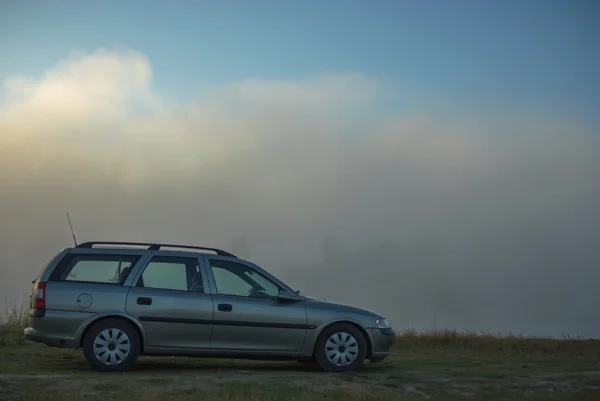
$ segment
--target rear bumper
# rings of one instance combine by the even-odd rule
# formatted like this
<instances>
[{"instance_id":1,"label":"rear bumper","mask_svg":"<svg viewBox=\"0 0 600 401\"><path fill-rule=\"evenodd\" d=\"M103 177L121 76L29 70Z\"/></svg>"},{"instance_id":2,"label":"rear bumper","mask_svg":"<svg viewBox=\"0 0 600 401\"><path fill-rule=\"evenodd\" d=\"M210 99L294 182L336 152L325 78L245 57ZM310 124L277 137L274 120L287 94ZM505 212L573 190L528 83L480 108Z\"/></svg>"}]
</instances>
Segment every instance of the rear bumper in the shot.
<instances>
[{"instance_id":1,"label":"rear bumper","mask_svg":"<svg viewBox=\"0 0 600 401\"><path fill-rule=\"evenodd\" d=\"M49 310L42 311L32 309L29 313L29 326L23 330L23 335L26 340L45 344L50 346L74 348L78 347L79 343L76 335L81 324L88 315L83 313Z\"/></svg>"},{"instance_id":2,"label":"rear bumper","mask_svg":"<svg viewBox=\"0 0 600 401\"><path fill-rule=\"evenodd\" d=\"M33 342L40 343L50 346L54 347L73 348L77 348L78 344L76 340L54 337L46 336L38 332L34 327L28 327L24 329L23 336L24 334L25 339Z\"/></svg>"},{"instance_id":3,"label":"rear bumper","mask_svg":"<svg viewBox=\"0 0 600 401\"><path fill-rule=\"evenodd\" d=\"M385 358L390 355L392 347L396 340L396 334L393 330L389 329L385 330L375 329L369 329L369 334L371 338L371 352L370 359L379 361Z\"/></svg>"},{"instance_id":4,"label":"rear bumper","mask_svg":"<svg viewBox=\"0 0 600 401\"><path fill-rule=\"evenodd\" d=\"M23 334L26 340L32 341L35 342L42 342L46 341L46 338L39 334L35 329L31 327L27 327L26 329L25 327Z\"/></svg>"}]
</instances>

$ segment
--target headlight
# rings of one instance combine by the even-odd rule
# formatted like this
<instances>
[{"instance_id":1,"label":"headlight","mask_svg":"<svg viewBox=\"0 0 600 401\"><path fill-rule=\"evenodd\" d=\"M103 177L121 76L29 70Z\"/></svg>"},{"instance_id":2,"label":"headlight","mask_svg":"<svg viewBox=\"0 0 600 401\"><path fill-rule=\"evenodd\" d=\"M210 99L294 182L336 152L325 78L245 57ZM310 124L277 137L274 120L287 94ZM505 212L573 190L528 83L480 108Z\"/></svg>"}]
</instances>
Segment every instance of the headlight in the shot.
<instances>
[{"instance_id":1,"label":"headlight","mask_svg":"<svg viewBox=\"0 0 600 401\"><path fill-rule=\"evenodd\" d=\"M387 320L388 319L377 319L376 322L376 327L380 329L385 329L392 328Z\"/></svg>"}]
</instances>

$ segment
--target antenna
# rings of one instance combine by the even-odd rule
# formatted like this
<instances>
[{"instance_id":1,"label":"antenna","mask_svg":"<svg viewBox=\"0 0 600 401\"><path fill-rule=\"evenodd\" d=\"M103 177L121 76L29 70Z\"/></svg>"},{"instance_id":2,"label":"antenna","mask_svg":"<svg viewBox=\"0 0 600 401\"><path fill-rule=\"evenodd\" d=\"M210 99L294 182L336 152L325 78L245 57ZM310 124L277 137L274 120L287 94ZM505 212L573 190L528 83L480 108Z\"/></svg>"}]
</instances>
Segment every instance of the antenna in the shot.
<instances>
[{"instance_id":1,"label":"antenna","mask_svg":"<svg viewBox=\"0 0 600 401\"><path fill-rule=\"evenodd\" d=\"M77 242L75 236L71 222L68 212L66 212L69 224L73 238L75 245L76 246L77 246Z\"/></svg>"}]
</instances>

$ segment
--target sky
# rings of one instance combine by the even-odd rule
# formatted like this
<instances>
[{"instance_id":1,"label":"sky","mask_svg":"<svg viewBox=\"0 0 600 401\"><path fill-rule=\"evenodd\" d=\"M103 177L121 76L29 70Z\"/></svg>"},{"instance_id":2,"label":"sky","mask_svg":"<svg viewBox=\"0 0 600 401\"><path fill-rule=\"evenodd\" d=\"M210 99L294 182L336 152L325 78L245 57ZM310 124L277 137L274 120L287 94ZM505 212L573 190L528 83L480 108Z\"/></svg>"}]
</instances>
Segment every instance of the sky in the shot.
<instances>
[{"instance_id":1,"label":"sky","mask_svg":"<svg viewBox=\"0 0 600 401\"><path fill-rule=\"evenodd\" d=\"M78 238L175 242L230 248L271 271L304 293L367 307L385 314L398 329L444 327L468 330L559 336L564 334L600 337L597 289L600 233L600 52L600 5L594 1L301 1L174 1L84 1L0 2L0 293L7 302L23 297L43 263L71 241L65 214L70 212Z\"/></svg>"},{"instance_id":2,"label":"sky","mask_svg":"<svg viewBox=\"0 0 600 401\"><path fill-rule=\"evenodd\" d=\"M116 1L88 2L61 0L20 2L9 0L2 2L0 17L1 57L0 76L19 74L36 76L74 49L92 50L102 47L127 47L139 51L151 60L154 73L152 85L160 93L175 99L185 99L203 89L249 78L290 79L324 73L357 72L392 80L398 91L417 92L417 96L452 101L456 99L472 104L491 103L545 110L567 109L571 112L594 116L600 99L597 72L600 68L600 55L596 50L600 7L595 0L578 1L534 0L481 1L467 0L451 1L381 0L374 3L354 0L308 1L174 1ZM412 101L399 94L397 101L410 106Z\"/></svg>"}]
</instances>

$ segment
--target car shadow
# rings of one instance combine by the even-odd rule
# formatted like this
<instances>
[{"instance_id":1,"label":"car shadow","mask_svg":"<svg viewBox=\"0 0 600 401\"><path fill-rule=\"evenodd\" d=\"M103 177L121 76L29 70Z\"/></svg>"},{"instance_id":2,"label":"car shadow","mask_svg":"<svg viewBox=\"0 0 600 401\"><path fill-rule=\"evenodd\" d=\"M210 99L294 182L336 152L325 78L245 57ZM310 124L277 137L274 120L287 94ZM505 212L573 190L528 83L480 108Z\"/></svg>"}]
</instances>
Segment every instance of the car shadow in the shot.
<instances>
[{"instance_id":1,"label":"car shadow","mask_svg":"<svg viewBox=\"0 0 600 401\"><path fill-rule=\"evenodd\" d=\"M258 372L325 373L316 363L290 361L266 361L223 359L193 358L179 357L150 357L140 356L129 372L147 373L158 372L164 373L229 371L242 372ZM87 362L83 357L69 356L52 360L57 364L53 366L53 371L66 371L74 369L81 371L93 371ZM383 363L371 363L366 361L362 369L357 373L373 374L384 373L393 367Z\"/></svg>"},{"instance_id":2,"label":"car shadow","mask_svg":"<svg viewBox=\"0 0 600 401\"><path fill-rule=\"evenodd\" d=\"M321 373L325 373L316 363L306 362L299 362L294 360L282 361L268 361L239 359L165 356L156 357L150 356L140 356L132 367L130 371L146 374L154 372L174 373L183 372L228 372L247 373L258 372ZM90 373L94 372L82 354L79 350L38 348L37 352L31 352L35 359L35 367L42 373L56 373L60 374L73 373ZM395 370L393 365L381 362L373 363L365 360L365 364L358 374L379 374Z\"/></svg>"},{"instance_id":3,"label":"car shadow","mask_svg":"<svg viewBox=\"0 0 600 401\"><path fill-rule=\"evenodd\" d=\"M178 361L158 360L143 360L141 357L132 368L132 371L140 372L177 371L213 371L217 370L226 371L259 371L263 372L276 371L303 372L317 372L321 371L318 365L314 364L294 362L280 362L244 361L234 360L220 361L196 359Z\"/></svg>"},{"instance_id":4,"label":"car shadow","mask_svg":"<svg viewBox=\"0 0 600 401\"><path fill-rule=\"evenodd\" d=\"M159 372L208 371L212 372L216 370L222 371L253 372L286 372L309 373L325 373L316 363L302 363L294 361L286 362L251 361L237 360L212 360L202 359L162 360L158 359L150 360L144 360L144 358L140 358L133 367L131 371L142 372ZM366 362L362 369L358 373L382 373L390 369L390 367L380 363L372 363Z\"/></svg>"}]
</instances>

